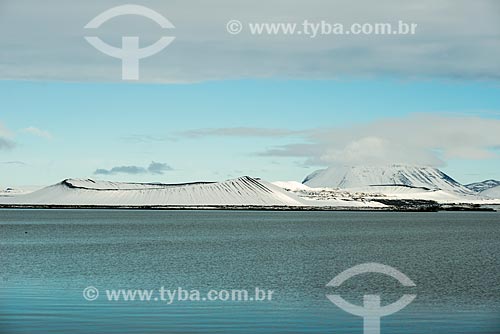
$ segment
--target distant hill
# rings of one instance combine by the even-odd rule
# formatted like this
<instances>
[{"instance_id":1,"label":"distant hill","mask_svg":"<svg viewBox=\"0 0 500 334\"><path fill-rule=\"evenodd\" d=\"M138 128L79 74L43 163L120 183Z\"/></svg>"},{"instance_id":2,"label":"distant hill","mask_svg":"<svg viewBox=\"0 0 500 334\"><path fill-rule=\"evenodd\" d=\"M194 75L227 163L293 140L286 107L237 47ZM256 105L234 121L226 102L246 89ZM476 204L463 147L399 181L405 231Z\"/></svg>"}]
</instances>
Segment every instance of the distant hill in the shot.
<instances>
[{"instance_id":1,"label":"distant hill","mask_svg":"<svg viewBox=\"0 0 500 334\"><path fill-rule=\"evenodd\" d=\"M477 182L465 185L467 188L473 191L478 192L482 192L488 189L493 188L500 185L500 181L489 179L491 180L486 180L481 182Z\"/></svg>"},{"instance_id":2,"label":"distant hill","mask_svg":"<svg viewBox=\"0 0 500 334\"><path fill-rule=\"evenodd\" d=\"M480 191L480 195L485 196L487 196L491 198L500 199L500 185L498 185L498 186L487 189L481 192Z\"/></svg>"}]
</instances>

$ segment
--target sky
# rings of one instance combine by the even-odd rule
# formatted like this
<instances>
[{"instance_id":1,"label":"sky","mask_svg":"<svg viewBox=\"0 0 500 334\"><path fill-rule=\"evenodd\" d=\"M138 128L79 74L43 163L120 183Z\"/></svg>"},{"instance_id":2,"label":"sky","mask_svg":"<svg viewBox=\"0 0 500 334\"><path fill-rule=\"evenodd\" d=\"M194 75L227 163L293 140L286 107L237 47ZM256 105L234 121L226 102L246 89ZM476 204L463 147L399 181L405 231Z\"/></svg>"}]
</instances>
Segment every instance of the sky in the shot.
<instances>
[{"instance_id":1,"label":"sky","mask_svg":"<svg viewBox=\"0 0 500 334\"><path fill-rule=\"evenodd\" d=\"M0 38L0 187L53 184L67 178L86 178L140 182L176 182L221 180L247 175L270 180L301 180L316 169L341 165L381 165L397 163L438 167L461 183L500 178L500 4L490 1L425 1L410 5L400 1L321 1L297 2L272 1L259 5L243 2L216 1L221 10L215 10L202 1L137 1L167 16L175 27L167 32L177 38L164 51L140 62L140 81L121 81L121 61L98 52L86 42L84 25L103 10L122 3L118 1L74 3L52 0L45 2L0 0L0 30L12 32ZM302 36L252 36L247 30L236 36L225 32L227 20L237 19L243 22L299 22L305 18L312 21L371 22L406 20L419 23L416 36L365 36L359 37L325 36L314 39ZM114 18L98 35L111 44L127 34L141 35L141 46L153 43L162 32L145 18Z\"/></svg>"}]
</instances>

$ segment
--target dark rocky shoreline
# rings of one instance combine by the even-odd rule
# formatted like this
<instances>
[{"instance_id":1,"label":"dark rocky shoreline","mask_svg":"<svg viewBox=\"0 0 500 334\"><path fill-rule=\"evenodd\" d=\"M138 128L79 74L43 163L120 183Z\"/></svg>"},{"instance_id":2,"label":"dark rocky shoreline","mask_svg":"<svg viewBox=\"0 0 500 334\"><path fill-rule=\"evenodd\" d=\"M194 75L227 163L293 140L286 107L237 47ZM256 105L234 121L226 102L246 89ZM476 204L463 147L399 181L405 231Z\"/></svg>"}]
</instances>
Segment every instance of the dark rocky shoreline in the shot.
<instances>
[{"instance_id":1,"label":"dark rocky shoreline","mask_svg":"<svg viewBox=\"0 0 500 334\"><path fill-rule=\"evenodd\" d=\"M372 211L395 212L427 212L450 211L486 211L495 212L495 209L473 204L440 204L434 201L418 200L405 200L377 199L376 201L388 206L386 207L377 208L373 207L310 206L262 206L250 205L246 206L238 205L214 205L184 206L168 205L162 206L138 205L140 206L126 205L62 205L28 204L0 204L0 209L87 209L110 210L238 210L269 211Z\"/></svg>"}]
</instances>

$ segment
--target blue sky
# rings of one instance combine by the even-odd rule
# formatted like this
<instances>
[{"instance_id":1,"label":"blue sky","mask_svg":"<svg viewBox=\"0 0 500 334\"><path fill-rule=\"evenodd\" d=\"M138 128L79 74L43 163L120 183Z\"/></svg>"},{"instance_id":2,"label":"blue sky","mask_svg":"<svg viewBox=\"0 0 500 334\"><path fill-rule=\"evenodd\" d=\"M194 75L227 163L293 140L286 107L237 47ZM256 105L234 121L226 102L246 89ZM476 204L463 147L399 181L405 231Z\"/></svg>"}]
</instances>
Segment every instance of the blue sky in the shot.
<instances>
[{"instance_id":1,"label":"blue sky","mask_svg":"<svg viewBox=\"0 0 500 334\"><path fill-rule=\"evenodd\" d=\"M176 182L199 180L219 180L246 174L272 180L300 180L315 169L329 165L329 160L321 160L321 154L273 154L273 150L303 143L324 146L314 135L322 133L353 132L354 136L339 144L341 148L358 139L371 135L373 123L397 120L411 124L413 115L441 115L443 120L458 120L467 128L470 119L485 121L496 126L500 118L500 87L492 82L445 80L405 80L376 78L360 80L225 80L186 84L84 83L8 81L0 81L0 121L15 147L0 150L0 173L2 186L50 184L68 177L90 177L116 180ZM497 149L486 147L493 155L486 157L468 152L466 157L448 157L435 153L441 160L438 166L460 181L465 182L500 177L500 161ZM141 173L137 174L119 173L111 175L94 175L95 170L124 166L148 167L152 161L169 165L172 170L166 170L161 174ZM422 127L434 133L448 125L434 122ZM477 149L492 144L479 142L473 147ZM386 161L405 163L406 155L400 155L397 161ZM426 132L407 135L425 138ZM435 137L435 145L439 150L441 138ZM433 151L429 147L411 149ZM453 150L449 143L444 149ZM40 132L25 130L35 128ZM409 155L419 154L410 150Z\"/></svg>"}]
</instances>

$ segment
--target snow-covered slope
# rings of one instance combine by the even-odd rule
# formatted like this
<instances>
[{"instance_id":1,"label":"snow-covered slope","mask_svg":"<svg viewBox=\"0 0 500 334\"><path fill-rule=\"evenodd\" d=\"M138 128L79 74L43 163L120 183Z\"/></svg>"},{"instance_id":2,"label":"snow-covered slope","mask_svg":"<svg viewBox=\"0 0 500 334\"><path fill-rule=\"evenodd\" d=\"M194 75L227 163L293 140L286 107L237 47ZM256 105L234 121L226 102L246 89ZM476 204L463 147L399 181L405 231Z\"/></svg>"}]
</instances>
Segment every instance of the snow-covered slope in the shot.
<instances>
[{"instance_id":1,"label":"snow-covered slope","mask_svg":"<svg viewBox=\"0 0 500 334\"><path fill-rule=\"evenodd\" d=\"M482 192L488 189L493 188L500 185L500 181L489 179L491 180L486 180L481 182L477 182L465 185L465 187L466 187L471 190L477 192Z\"/></svg>"},{"instance_id":2,"label":"snow-covered slope","mask_svg":"<svg viewBox=\"0 0 500 334\"><path fill-rule=\"evenodd\" d=\"M496 201L492 201L484 196L476 193L464 193L453 191L437 189L431 189L420 187L413 187L405 186L392 185L388 186L374 186L358 188L350 188L348 192L353 192L359 194L365 194L362 196L370 198L382 196L387 198L421 200L431 200L442 204L459 203L482 204L487 204L496 203Z\"/></svg>"},{"instance_id":3,"label":"snow-covered slope","mask_svg":"<svg viewBox=\"0 0 500 334\"><path fill-rule=\"evenodd\" d=\"M399 165L392 165L388 166L371 167L363 166L335 167L316 171L306 177L302 183L310 187L326 187L347 189L354 188L363 188L375 186L382 186L395 185L407 187L414 187L423 188L423 190L443 190L465 194L472 194L470 190L436 168Z\"/></svg>"},{"instance_id":4,"label":"snow-covered slope","mask_svg":"<svg viewBox=\"0 0 500 334\"><path fill-rule=\"evenodd\" d=\"M288 191L293 191L291 192L302 190L306 191L312 189L309 187L299 182L295 181L276 181L271 183L273 184Z\"/></svg>"},{"instance_id":5,"label":"snow-covered slope","mask_svg":"<svg viewBox=\"0 0 500 334\"><path fill-rule=\"evenodd\" d=\"M500 199L495 199L475 193L466 194L457 192L419 187L414 187L395 185L361 187L345 189L323 187L319 188L313 188L309 187L292 189L293 181L288 182L275 182L276 185L281 185L287 190L291 191L303 199L309 202L313 202L317 205L342 206L361 206L374 208L381 204L385 200L414 200L433 201L443 205L456 204L485 205L495 205L500 203Z\"/></svg>"},{"instance_id":6,"label":"snow-covered slope","mask_svg":"<svg viewBox=\"0 0 500 334\"><path fill-rule=\"evenodd\" d=\"M500 199L500 184L499 186L495 186L497 187L490 188L481 192L480 191L480 195L485 196L496 199Z\"/></svg>"},{"instance_id":7,"label":"snow-covered slope","mask_svg":"<svg viewBox=\"0 0 500 334\"><path fill-rule=\"evenodd\" d=\"M43 188L40 186L25 186L17 188L19 187L14 188L8 187L2 190L0 190L0 197L8 197L17 196L30 193L37 190Z\"/></svg>"},{"instance_id":8,"label":"snow-covered slope","mask_svg":"<svg viewBox=\"0 0 500 334\"><path fill-rule=\"evenodd\" d=\"M204 182L181 184L157 184L123 183L102 181L69 179L26 195L0 198L0 204L66 205L94 205L117 206L193 206L228 205L247 206L299 206L306 205L303 200L295 195L267 182L249 177L241 177L236 179L219 182Z\"/></svg>"}]
</instances>

